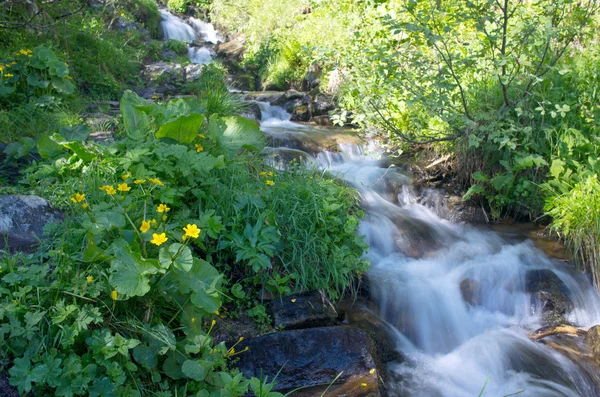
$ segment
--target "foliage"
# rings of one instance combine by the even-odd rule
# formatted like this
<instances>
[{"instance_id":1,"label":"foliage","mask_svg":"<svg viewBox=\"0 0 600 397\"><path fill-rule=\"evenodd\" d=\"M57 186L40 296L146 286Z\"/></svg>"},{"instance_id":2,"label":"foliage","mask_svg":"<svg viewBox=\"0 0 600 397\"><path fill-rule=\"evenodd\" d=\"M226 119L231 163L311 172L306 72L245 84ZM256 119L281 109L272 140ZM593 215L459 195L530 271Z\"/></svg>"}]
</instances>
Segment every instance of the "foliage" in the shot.
<instances>
[{"instance_id":1,"label":"foliage","mask_svg":"<svg viewBox=\"0 0 600 397\"><path fill-rule=\"evenodd\" d=\"M174 51L177 55L181 56L183 55L187 55L188 51L186 43L178 40L172 40L172 39L167 41L164 45L165 49L172 51Z\"/></svg>"},{"instance_id":2,"label":"foliage","mask_svg":"<svg viewBox=\"0 0 600 397\"><path fill-rule=\"evenodd\" d=\"M280 396L258 379L247 379L227 366L230 358L238 354L234 345L214 344L210 335L223 301L252 302L264 288L277 295L305 288L322 288L333 297L340 296L348 281L365 270L365 262L361 260L364 243L356 236L358 207L348 189L309 171L279 172L268 167L259 153L266 142L256 123L233 115L208 112L208 107L198 98L175 99L165 104L150 103L127 91L121 100L123 139L108 146L86 142L89 130L80 127L64 128L58 133L44 136L35 144L44 161L34 166L23 182L70 210L66 223L50 231L53 237L33 255L6 255L2 260L2 287L0 291L1 359L14 361L10 382L22 393L69 395L138 396L143 394L208 396L221 395L241 396L251 390L265 397ZM263 306L253 305L248 314L263 322L268 318Z\"/></svg>"},{"instance_id":3,"label":"foliage","mask_svg":"<svg viewBox=\"0 0 600 397\"><path fill-rule=\"evenodd\" d=\"M181 13L185 13L187 9L188 4L188 0L168 0L167 3L167 8L174 11Z\"/></svg>"},{"instance_id":4,"label":"foliage","mask_svg":"<svg viewBox=\"0 0 600 397\"><path fill-rule=\"evenodd\" d=\"M125 3L125 8L127 12L131 13L134 19L141 22L149 31L153 38L160 38L162 31L160 23L161 23L161 17L158 8L158 3L154 0L130 0Z\"/></svg>"}]
</instances>

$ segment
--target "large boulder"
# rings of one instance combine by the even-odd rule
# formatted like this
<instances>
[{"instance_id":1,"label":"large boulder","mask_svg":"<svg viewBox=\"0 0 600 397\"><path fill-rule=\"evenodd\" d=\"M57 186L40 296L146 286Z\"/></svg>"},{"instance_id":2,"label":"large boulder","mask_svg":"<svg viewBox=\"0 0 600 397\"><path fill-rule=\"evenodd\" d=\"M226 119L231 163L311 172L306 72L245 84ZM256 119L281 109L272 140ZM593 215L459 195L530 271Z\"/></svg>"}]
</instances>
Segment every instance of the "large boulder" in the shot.
<instances>
[{"instance_id":1,"label":"large boulder","mask_svg":"<svg viewBox=\"0 0 600 397\"><path fill-rule=\"evenodd\" d=\"M185 76L186 74L183 66L177 63L163 62L158 62L146 65L141 72L141 76L146 82L148 86L175 85L180 85L185 83Z\"/></svg>"},{"instance_id":2,"label":"large boulder","mask_svg":"<svg viewBox=\"0 0 600 397\"><path fill-rule=\"evenodd\" d=\"M551 269L536 269L527 271L525 275L525 291L533 295L533 302L535 306L539 310L545 325L549 325L568 324L565 318L565 314L572 308L572 303L569 297L568 290L566 286Z\"/></svg>"},{"instance_id":3,"label":"large boulder","mask_svg":"<svg viewBox=\"0 0 600 397\"><path fill-rule=\"evenodd\" d=\"M334 324L338 317L336 311L330 301L323 295L317 291L310 291L308 292L286 296L279 299L274 300L272 305L274 326L277 329L294 329L315 327Z\"/></svg>"},{"instance_id":4,"label":"large boulder","mask_svg":"<svg viewBox=\"0 0 600 397\"><path fill-rule=\"evenodd\" d=\"M239 63L242 59L244 52L244 44L239 38L235 38L231 40L217 45L216 45L214 49L218 57L223 60L226 65L232 69L239 69Z\"/></svg>"},{"instance_id":5,"label":"large boulder","mask_svg":"<svg viewBox=\"0 0 600 397\"><path fill-rule=\"evenodd\" d=\"M7 248L13 252L18 251L31 252L43 236L44 227L51 222L60 222L63 218L62 214L57 210L52 208L46 200L37 196L15 195L9 195L5 196L0 196L0 247Z\"/></svg>"},{"instance_id":6,"label":"large boulder","mask_svg":"<svg viewBox=\"0 0 600 397\"><path fill-rule=\"evenodd\" d=\"M327 388L327 396L350 396L357 397L376 396L378 392L378 375L374 360L371 354L373 350L373 342L366 332L359 329L347 327L322 327L316 328L277 332L253 339L244 340L238 346L240 351L248 347L248 351L238 355L239 360L235 365L247 377L268 377L273 380L277 374L277 384L274 390L285 393L298 388L304 388L293 395L296 396L321 396Z\"/></svg>"},{"instance_id":7,"label":"large boulder","mask_svg":"<svg viewBox=\"0 0 600 397\"><path fill-rule=\"evenodd\" d=\"M587 332L584 339L587 346L588 352L590 353L591 357L596 364L600 366L600 325L597 325L590 328Z\"/></svg>"},{"instance_id":8,"label":"large boulder","mask_svg":"<svg viewBox=\"0 0 600 397\"><path fill-rule=\"evenodd\" d=\"M327 95L321 93L317 93L319 94L315 95L312 101L312 112L313 116L320 116L329 114L329 112L335 109L335 104L333 98Z\"/></svg>"}]
</instances>

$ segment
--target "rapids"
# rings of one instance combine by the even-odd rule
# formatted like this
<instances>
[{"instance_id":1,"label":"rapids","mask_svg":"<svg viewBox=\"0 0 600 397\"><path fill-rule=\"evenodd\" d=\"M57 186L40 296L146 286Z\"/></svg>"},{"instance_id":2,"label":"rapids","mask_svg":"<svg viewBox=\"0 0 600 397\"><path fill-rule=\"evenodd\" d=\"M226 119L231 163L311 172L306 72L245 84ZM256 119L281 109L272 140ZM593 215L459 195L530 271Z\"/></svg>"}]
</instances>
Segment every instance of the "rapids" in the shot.
<instances>
[{"instance_id":1,"label":"rapids","mask_svg":"<svg viewBox=\"0 0 600 397\"><path fill-rule=\"evenodd\" d=\"M178 40L188 43L188 54L191 63L198 64L205 64L210 63L216 54L210 45L196 46L191 44L199 40L213 44L217 44L223 40L221 34L216 30L212 24L204 22L192 17L185 21L165 10L160 10L161 18L161 26L163 30L163 34L166 40Z\"/></svg>"},{"instance_id":2,"label":"rapids","mask_svg":"<svg viewBox=\"0 0 600 397\"><path fill-rule=\"evenodd\" d=\"M293 123L285 110L259 101L262 112L261 127L270 139L275 166L285 167L281 153L294 153L308 164L324 170L354 186L360 194L365 214L360 229L370 247L366 257L372 263L369 272L370 298L377 308L379 317L397 330L394 343L405 359L390 366L387 388L391 396L432 397L475 397L484 389L483 396L505 396L514 393L524 396L548 397L555 396L597 396L598 378L544 344L531 342L526 335L541 326L540 309L525 288L526 272L537 269L551 269L566 286L574 308L567 315L568 320L583 328L600 324L600 299L587 278L541 252L528 240L517 243L494 231L451 221L440 205L421 205L435 200L417 200L410 176L398 167L390 167L381 150L372 142L362 146L351 139L337 141L337 148L331 150L331 142L316 148L326 135L340 135L338 130ZM477 305L468 305L461 294L460 284L463 279L475 280L478 286ZM427 194L436 195L431 189Z\"/></svg>"}]
</instances>

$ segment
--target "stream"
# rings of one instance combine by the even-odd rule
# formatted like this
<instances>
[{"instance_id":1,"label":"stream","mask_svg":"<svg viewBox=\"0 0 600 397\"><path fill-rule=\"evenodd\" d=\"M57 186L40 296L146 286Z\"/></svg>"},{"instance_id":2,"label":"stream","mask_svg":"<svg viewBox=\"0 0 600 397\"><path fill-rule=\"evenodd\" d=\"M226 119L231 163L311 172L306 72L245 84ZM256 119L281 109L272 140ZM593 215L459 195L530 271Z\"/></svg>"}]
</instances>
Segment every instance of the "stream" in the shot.
<instances>
[{"instance_id":1,"label":"stream","mask_svg":"<svg viewBox=\"0 0 600 397\"><path fill-rule=\"evenodd\" d=\"M535 294L527 291L531 274L549 274L559 280L571 304L565 319L583 329L600 323L600 298L587 278L537 249L531 240L516 239L508 234L452 221L447 209L438 199L441 194L433 189L425 191L426 199L419 199L410 176L401 166L393 167L374 142L363 143L340 128L316 126L291 122L289 113L280 107L272 106L259 96L254 98L262 113L261 128L269 138L269 159L276 168L283 168L293 159L327 172L353 186L360 195L365 214L359 230L370 247L366 256L371 265L368 275L373 312L394 332L388 332L393 344L403 357L401 361L389 363L386 388L390 396L461 397L486 396L597 396L600 380L596 370L583 363L573 361L545 344L531 341L527 334L543 325L543 309ZM164 37L188 42L191 63L209 63L214 55L211 44L222 40L212 25L190 18L186 21L162 10ZM461 285L469 286L471 296L468 303Z\"/></svg>"},{"instance_id":2,"label":"stream","mask_svg":"<svg viewBox=\"0 0 600 397\"><path fill-rule=\"evenodd\" d=\"M379 317L397 331L393 335L395 345L405 358L402 362L393 363L388 367L391 383L386 386L391 396L423 396L466 397L478 396L485 384L484 396L504 396L516 393L525 396L598 396L593 371L587 371L546 345L530 341L527 334L541 326L541 309L531 294L526 292L527 271L550 270L564 283L573 306L566 316L567 320L584 328L600 323L600 298L587 279L536 249L530 240L516 242L502 234L442 219L444 208L419 204L409 175L398 168L391 168L379 148L372 142L364 145L351 138L337 139L337 147L332 150L330 138L344 136L338 128L313 126L291 122L286 111L263 102L261 128L270 137L274 166L285 167L285 154L298 158L347 182L358 190L365 213L360 229L370 247L366 256L372 265L368 274L371 298ZM471 280L477 287L475 305L467 304L461 293L461 280ZM326 142L327 148L314 149L318 142ZM427 194L436 195L431 189Z\"/></svg>"}]
</instances>

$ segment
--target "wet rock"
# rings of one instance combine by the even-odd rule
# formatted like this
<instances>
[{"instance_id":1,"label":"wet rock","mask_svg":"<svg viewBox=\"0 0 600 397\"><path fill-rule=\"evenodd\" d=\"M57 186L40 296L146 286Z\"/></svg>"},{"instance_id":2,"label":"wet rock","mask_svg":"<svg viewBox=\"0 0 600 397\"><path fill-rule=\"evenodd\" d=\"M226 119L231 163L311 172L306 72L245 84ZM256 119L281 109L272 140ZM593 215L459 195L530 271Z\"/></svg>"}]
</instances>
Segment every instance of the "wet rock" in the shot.
<instances>
[{"instance_id":1,"label":"wet rock","mask_svg":"<svg viewBox=\"0 0 600 397\"><path fill-rule=\"evenodd\" d=\"M191 82L196 80L199 79L202 73L203 67L205 65L199 64L190 64L185 66L184 70L185 74L184 78L186 82Z\"/></svg>"},{"instance_id":2,"label":"wet rock","mask_svg":"<svg viewBox=\"0 0 600 397\"><path fill-rule=\"evenodd\" d=\"M164 49L162 52L162 59L166 60L170 60L175 59L178 55L175 51L167 49Z\"/></svg>"},{"instance_id":3,"label":"wet rock","mask_svg":"<svg viewBox=\"0 0 600 397\"><path fill-rule=\"evenodd\" d=\"M572 307L572 303L569 298L567 287L551 269L537 269L528 271L525 276L525 290L533 295L535 305L540 308L543 320L546 325L568 324L564 316Z\"/></svg>"},{"instance_id":4,"label":"wet rock","mask_svg":"<svg viewBox=\"0 0 600 397\"><path fill-rule=\"evenodd\" d=\"M15 195L8 195L6 196L0 196L0 247L7 248L11 251L18 251L31 252L42 237L45 225L51 222L61 222L64 216L57 210L52 208L46 200L37 196Z\"/></svg>"},{"instance_id":5,"label":"wet rock","mask_svg":"<svg viewBox=\"0 0 600 397\"><path fill-rule=\"evenodd\" d=\"M460 282L460 286L461 294L464 300L469 304L473 306L478 305L478 301L477 297L479 293L479 286L478 282L470 278L465 278Z\"/></svg>"},{"instance_id":6,"label":"wet rock","mask_svg":"<svg viewBox=\"0 0 600 397\"><path fill-rule=\"evenodd\" d=\"M243 91L251 91L255 89L258 85L256 81L256 77L250 73L238 73L240 74L229 75L226 77L226 81L233 89Z\"/></svg>"},{"instance_id":7,"label":"wet rock","mask_svg":"<svg viewBox=\"0 0 600 397\"><path fill-rule=\"evenodd\" d=\"M333 126L333 122L330 116L326 115L321 115L323 116L317 116L312 118L312 121L316 124L322 126Z\"/></svg>"},{"instance_id":8,"label":"wet rock","mask_svg":"<svg viewBox=\"0 0 600 397\"><path fill-rule=\"evenodd\" d=\"M291 107L295 104L303 104L308 105L308 99L305 93L294 90L289 90L281 94L269 101L273 106L278 106L286 108Z\"/></svg>"},{"instance_id":9,"label":"wet rock","mask_svg":"<svg viewBox=\"0 0 600 397\"><path fill-rule=\"evenodd\" d=\"M309 106L305 105L301 105L297 106L294 106L292 114L290 120L293 121L306 122L310 120L311 119L311 115L310 111Z\"/></svg>"},{"instance_id":10,"label":"wet rock","mask_svg":"<svg viewBox=\"0 0 600 397\"><path fill-rule=\"evenodd\" d=\"M141 77L151 86L155 85L159 86L163 85L180 85L185 83L185 71L182 65L177 63L163 62L159 62L145 65L141 73Z\"/></svg>"},{"instance_id":11,"label":"wet rock","mask_svg":"<svg viewBox=\"0 0 600 397\"><path fill-rule=\"evenodd\" d=\"M591 355L594 362L598 365L600 365L600 325L597 325L590 328L587 332L584 340L587 346L588 351Z\"/></svg>"},{"instance_id":12,"label":"wet rock","mask_svg":"<svg viewBox=\"0 0 600 397\"><path fill-rule=\"evenodd\" d=\"M312 112L313 116L317 116L326 115L331 111L335 109L335 104L333 98L325 94L319 93L313 98L312 107Z\"/></svg>"},{"instance_id":13,"label":"wet rock","mask_svg":"<svg viewBox=\"0 0 600 397\"><path fill-rule=\"evenodd\" d=\"M337 320L338 315L330 301L323 295L317 291L311 291L303 293L290 295L274 300L272 305L274 325L275 328L292 329L306 328L333 325Z\"/></svg>"},{"instance_id":14,"label":"wet rock","mask_svg":"<svg viewBox=\"0 0 600 397\"><path fill-rule=\"evenodd\" d=\"M247 118L249 118L255 120L261 120L262 114L261 110L259 105L255 103L249 103L247 106L246 110L244 111L242 115Z\"/></svg>"},{"instance_id":15,"label":"wet rock","mask_svg":"<svg viewBox=\"0 0 600 397\"><path fill-rule=\"evenodd\" d=\"M248 346L248 351L239 355L239 361L233 364L247 377L268 376L271 380L279 373L274 391L287 392L302 387L301 391L294 393L294 396L320 396L327 389L337 376L341 373L338 379L328 390L327 396L343 396L364 397L377 395L378 375L372 355L373 343L367 333L359 329L347 327L322 327L316 328L277 332L257 338L242 341L235 350L240 351Z\"/></svg>"}]
</instances>

